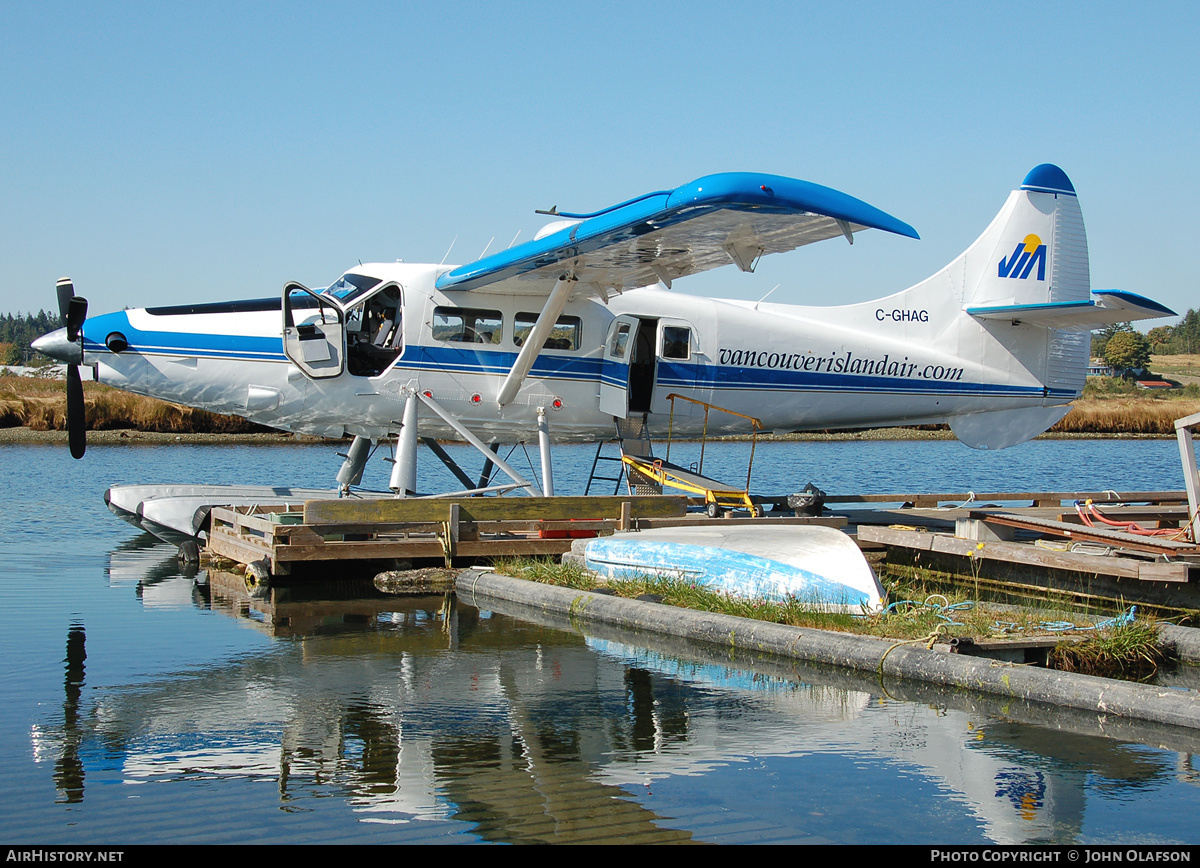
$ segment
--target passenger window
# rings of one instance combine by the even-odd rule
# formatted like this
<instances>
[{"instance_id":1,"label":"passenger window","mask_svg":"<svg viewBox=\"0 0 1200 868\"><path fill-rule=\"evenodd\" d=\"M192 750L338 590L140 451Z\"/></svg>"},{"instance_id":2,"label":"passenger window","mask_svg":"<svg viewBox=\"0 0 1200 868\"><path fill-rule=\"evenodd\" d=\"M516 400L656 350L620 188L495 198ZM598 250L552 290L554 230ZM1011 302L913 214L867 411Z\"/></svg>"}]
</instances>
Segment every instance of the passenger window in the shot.
<instances>
[{"instance_id":1,"label":"passenger window","mask_svg":"<svg viewBox=\"0 0 1200 868\"><path fill-rule=\"evenodd\" d=\"M664 326L663 331L663 337L662 358L667 359L685 360L690 358L690 343L691 329L686 327Z\"/></svg>"},{"instance_id":2,"label":"passenger window","mask_svg":"<svg viewBox=\"0 0 1200 868\"><path fill-rule=\"evenodd\" d=\"M448 307L436 307L434 313L432 328L433 338L440 341L474 343L494 345L499 344L502 338L502 316L499 311Z\"/></svg>"},{"instance_id":3,"label":"passenger window","mask_svg":"<svg viewBox=\"0 0 1200 868\"><path fill-rule=\"evenodd\" d=\"M581 344L581 318L574 316L560 316L545 343L545 349L566 350L577 350ZM515 314L513 342L519 347L523 346L537 321L538 314L524 312Z\"/></svg>"},{"instance_id":4,"label":"passenger window","mask_svg":"<svg viewBox=\"0 0 1200 868\"><path fill-rule=\"evenodd\" d=\"M631 330L631 324L627 322L618 322L610 340L608 349L609 355L615 359L620 359L624 358Z\"/></svg>"}]
</instances>

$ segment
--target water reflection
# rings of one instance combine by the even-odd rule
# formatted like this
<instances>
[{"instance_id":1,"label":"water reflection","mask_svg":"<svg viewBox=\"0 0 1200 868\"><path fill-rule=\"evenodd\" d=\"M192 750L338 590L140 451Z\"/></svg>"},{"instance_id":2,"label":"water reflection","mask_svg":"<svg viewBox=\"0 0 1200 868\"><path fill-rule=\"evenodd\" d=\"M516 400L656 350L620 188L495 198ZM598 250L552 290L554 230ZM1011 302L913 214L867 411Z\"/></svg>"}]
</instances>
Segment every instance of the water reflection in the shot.
<instances>
[{"instance_id":1,"label":"water reflection","mask_svg":"<svg viewBox=\"0 0 1200 868\"><path fill-rule=\"evenodd\" d=\"M213 573L192 601L277 638L259 654L233 656L141 683L105 690L81 708L85 635L81 623L69 627L62 727L35 730L35 751L55 748L54 781L63 800L85 801L85 767L126 784L237 781L273 781L280 811L307 811L334 794L365 824L467 824L478 839L501 842L746 840L764 842L872 840L927 841L943 837L1011 843L1076 840L1082 828L1093 776L1124 791L1152 787L1179 774L1170 754L1132 748L1108 737L1116 734L1190 753L1200 748L1191 732L1121 730L1100 718L941 692L913 683L880 683L850 673L747 657L611 629L579 628L531 611L481 611L448 597L395 598L369 594L346 583L274 593L267 601L249 600L237 576ZM813 767L844 770L813 787ZM728 789L729 774L741 775L741 792Z\"/></svg>"},{"instance_id":2,"label":"water reflection","mask_svg":"<svg viewBox=\"0 0 1200 868\"><path fill-rule=\"evenodd\" d=\"M68 631L66 646L62 738L61 748L55 767L54 779L60 802L72 803L81 801L83 797L85 772L79 749L81 731L79 715L81 695L84 683L86 652L86 634L82 623L72 623Z\"/></svg>"}]
</instances>

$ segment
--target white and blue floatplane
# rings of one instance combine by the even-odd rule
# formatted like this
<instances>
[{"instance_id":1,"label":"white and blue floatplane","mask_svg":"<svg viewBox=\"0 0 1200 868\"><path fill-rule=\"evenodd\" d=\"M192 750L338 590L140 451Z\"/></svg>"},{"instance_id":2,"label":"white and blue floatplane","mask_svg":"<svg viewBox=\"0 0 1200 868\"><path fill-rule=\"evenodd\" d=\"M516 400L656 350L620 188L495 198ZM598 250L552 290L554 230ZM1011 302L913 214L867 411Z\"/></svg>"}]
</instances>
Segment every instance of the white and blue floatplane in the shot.
<instances>
[{"instance_id":1,"label":"white and blue floatplane","mask_svg":"<svg viewBox=\"0 0 1200 868\"><path fill-rule=\"evenodd\" d=\"M947 423L960 440L977 449L1003 449L1037 436L1065 415L1085 383L1091 328L1174 313L1132 292L1092 289L1086 233L1075 189L1063 170L1047 163L1031 170L978 239L945 268L915 286L877 300L838 306L810 306L702 298L671 291L682 277L727 265L751 273L760 257L827 240L851 242L866 229L918 238L910 225L846 193L792 178L754 173L716 174L591 213L546 212L555 218L535 239L462 266L397 262L356 265L323 289L288 281L274 298L133 308L93 317L66 277L57 284L64 327L39 339L35 348L66 363L91 366L97 382L297 433L354 439L336 482L343 495L359 484L368 455L382 442L395 451L387 493L415 495L418 443L447 439L470 442L513 481L499 488L553 494L551 442L610 440L620 425L635 419L651 437L699 435L705 425L705 404L734 411L709 420L709 434L746 433L752 416L767 430L789 431ZM495 456L492 445L536 440L542 448L542 480L529 480ZM83 395L77 367L68 368L68 424L73 455L85 452ZM671 412L670 394L688 397Z\"/></svg>"}]
</instances>

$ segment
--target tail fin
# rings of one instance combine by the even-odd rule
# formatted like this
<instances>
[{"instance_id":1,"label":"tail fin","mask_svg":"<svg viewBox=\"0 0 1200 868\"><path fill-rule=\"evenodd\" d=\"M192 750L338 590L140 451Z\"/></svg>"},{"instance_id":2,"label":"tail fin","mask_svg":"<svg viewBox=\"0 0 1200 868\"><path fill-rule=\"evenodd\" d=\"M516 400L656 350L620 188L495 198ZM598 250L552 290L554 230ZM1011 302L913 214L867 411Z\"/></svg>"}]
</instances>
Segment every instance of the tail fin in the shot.
<instances>
[{"instance_id":1,"label":"tail fin","mask_svg":"<svg viewBox=\"0 0 1200 868\"><path fill-rule=\"evenodd\" d=\"M965 286L963 309L1005 306L1059 308L1090 304L1090 268L1086 233L1077 194L1067 175L1055 165L1041 164L1028 173L1018 190L1014 190L991 225L966 253L966 274L975 275L973 285ZM988 329L1043 385L1047 405L1062 405L1082 394L1091 349L1088 329L1052 328L1017 329L1010 325L1017 316ZM1043 432L1070 410L1065 406L1061 412L1025 412L1026 426L1011 416L1006 420L1007 440L1018 437L1017 443ZM1000 434L993 421L981 428L979 419L965 419L953 429L976 448L1000 448L990 445Z\"/></svg>"},{"instance_id":2,"label":"tail fin","mask_svg":"<svg viewBox=\"0 0 1200 868\"><path fill-rule=\"evenodd\" d=\"M957 437L974 448L1003 448L1031 438L1047 429L1070 410L1069 402L1079 396L1085 382L1090 346L1089 330L1112 322L1172 315L1170 310L1131 293L1092 293L1086 234L1075 188L1059 167L1045 163L1031 170L981 236L949 266L908 292L921 292L931 304L937 294L945 305L953 297L964 314L944 338L955 346L959 354L979 364L987 381L1041 389L1041 401L1005 410L983 410L953 415L948 420Z\"/></svg>"},{"instance_id":3,"label":"tail fin","mask_svg":"<svg viewBox=\"0 0 1200 868\"><path fill-rule=\"evenodd\" d=\"M964 308L985 308L993 306L1072 303L1090 300L1090 274L1086 234L1076 192L1066 174L1056 166L1044 163L1029 173L1018 190L1012 192L1001 211L981 236L963 255L965 274L969 276L963 298Z\"/></svg>"}]
</instances>

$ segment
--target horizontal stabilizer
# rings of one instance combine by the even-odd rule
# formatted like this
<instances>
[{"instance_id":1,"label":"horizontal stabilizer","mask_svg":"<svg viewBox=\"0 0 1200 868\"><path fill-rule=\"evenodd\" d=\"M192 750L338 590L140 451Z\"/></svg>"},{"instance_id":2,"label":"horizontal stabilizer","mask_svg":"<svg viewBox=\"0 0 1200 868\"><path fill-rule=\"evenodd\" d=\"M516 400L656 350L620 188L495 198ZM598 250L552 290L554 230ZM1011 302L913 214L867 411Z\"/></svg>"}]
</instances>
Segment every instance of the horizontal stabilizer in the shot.
<instances>
[{"instance_id":1,"label":"horizontal stabilizer","mask_svg":"<svg viewBox=\"0 0 1200 868\"><path fill-rule=\"evenodd\" d=\"M1173 310L1137 294L1118 290L1094 290L1088 300L1044 303L975 306L966 308L965 312L978 319L1012 321L1049 328L1075 330L1089 330L1102 328L1119 323L1178 315Z\"/></svg>"},{"instance_id":2,"label":"horizontal stabilizer","mask_svg":"<svg viewBox=\"0 0 1200 868\"><path fill-rule=\"evenodd\" d=\"M571 280L604 296L634 288L651 285L730 264L749 272L762 255L787 251L817 241L848 236L867 227L916 238L913 227L858 199L823 186L780 176L745 173L709 175L673 190L658 191L593 214L561 214L579 221L520 245L440 275L437 289L547 295L559 279Z\"/></svg>"}]
</instances>

